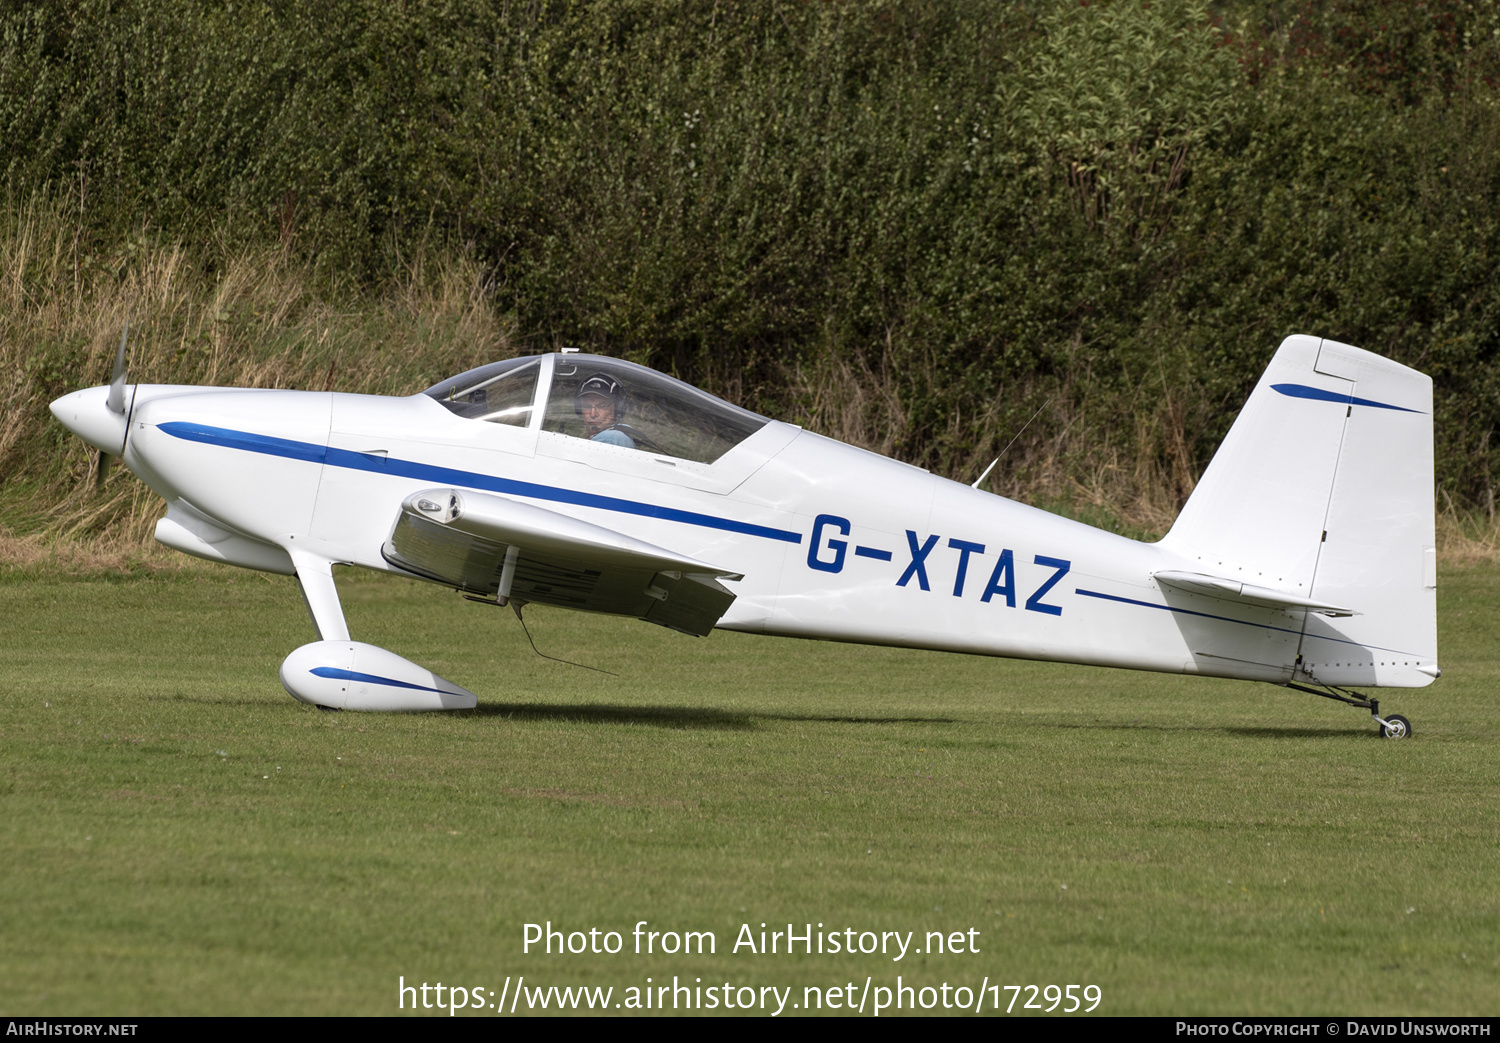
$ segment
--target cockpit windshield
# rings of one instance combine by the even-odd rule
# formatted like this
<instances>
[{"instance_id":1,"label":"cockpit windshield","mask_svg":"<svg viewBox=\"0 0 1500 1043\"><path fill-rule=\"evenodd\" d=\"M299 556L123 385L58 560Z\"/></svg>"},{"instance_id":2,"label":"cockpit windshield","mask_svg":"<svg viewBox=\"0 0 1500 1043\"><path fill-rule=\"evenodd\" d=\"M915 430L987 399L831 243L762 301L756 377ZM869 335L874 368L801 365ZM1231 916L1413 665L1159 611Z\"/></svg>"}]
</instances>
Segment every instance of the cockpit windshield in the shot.
<instances>
[{"instance_id":1,"label":"cockpit windshield","mask_svg":"<svg viewBox=\"0 0 1500 1043\"><path fill-rule=\"evenodd\" d=\"M575 353L553 355L540 429L592 442L710 464L769 422L766 418L739 408L674 378L619 359ZM494 363L441 382L424 392L461 417L505 424L536 427L534 411L545 355Z\"/></svg>"},{"instance_id":2,"label":"cockpit windshield","mask_svg":"<svg viewBox=\"0 0 1500 1043\"><path fill-rule=\"evenodd\" d=\"M540 356L502 361L467 371L427 389L425 393L461 417L524 427L530 424L541 360Z\"/></svg>"}]
</instances>

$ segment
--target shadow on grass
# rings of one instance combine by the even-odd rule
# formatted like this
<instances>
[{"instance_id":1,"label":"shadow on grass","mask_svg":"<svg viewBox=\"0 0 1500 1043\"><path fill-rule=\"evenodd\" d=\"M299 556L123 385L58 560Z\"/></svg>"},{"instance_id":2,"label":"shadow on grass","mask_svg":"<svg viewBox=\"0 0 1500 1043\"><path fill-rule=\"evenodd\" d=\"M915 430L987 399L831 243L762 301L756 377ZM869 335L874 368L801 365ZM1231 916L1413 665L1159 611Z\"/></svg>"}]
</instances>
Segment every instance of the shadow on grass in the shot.
<instances>
[{"instance_id":1,"label":"shadow on grass","mask_svg":"<svg viewBox=\"0 0 1500 1043\"><path fill-rule=\"evenodd\" d=\"M1292 727L1255 727L1216 725L1172 725L1148 723L1099 723L1088 724L1064 723L1038 723L1031 726L1070 730L1084 730L1221 733L1253 738L1322 739L1353 739L1380 738L1378 731L1366 726L1356 728L1331 726L1324 728Z\"/></svg>"},{"instance_id":2,"label":"shadow on grass","mask_svg":"<svg viewBox=\"0 0 1500 1043\"><path fill-rule=\"evenodd\" d=\"M570 721L601 724L638 724L669 728L693 728L727 730L753 730L763 721L815 723L841 723L861 725L908 724L958 724L957 718L930 716L871 716L732 711L711 707L685 706L637 706L617 704L482 703L472 710L438 711L442 716L492 718L523 721ZM200 704L207 708L231 707L260 710L301 708L304 704L273 698L228 698L205 694L172 693L155 697L161 701ZM377 717L402 715L377 713ZM356 717L364 715L351 710Z\"/></svg>"},{"instance_id":3,"label":"shadow on grass","mask_svg":"<svg viewBox=\"0 0 1500 1043\"><path fill-rule=\"evenodd\" d=\"M753 730L763 721L864 724L956 724L953 718L914 716L877 717L725 711L710 707L674 706L637 706L605 704L559 705L539 704L484 704L471 711L463 711L464 715L528 721L570 721L601 724L637 724L670 728L692 728L726 730Z\"/></svg>"},{"instance_id":4,"label":"shadow on grass","mask_svg":"<svg viewBox=\"0 0 1500 1043\"><path fill-rule=\"evenodd\" d=\"M959 723L958 718L933 716L870 716L733 711L701 706L636 706L621 704L590 704L484 703L472 710L442 712L457 717L475 717L522 721L568 721L592 724L633 724L666 728L738 731L755 730L764 721L866 725L914 724L943 725ZM1253 727L1204 724L1185 725L1107 722L1082 723L1027 720L1023 727L1061 730L1219 733L1257 739L1363 740L1382 737L1370 726L1286 727ZM216 698L208 695L186 695L178 693L163 698L175 702L194 702L216 707L233 706L249 709L276 709L281 700Z\"/></svg>"},{"instance_id":5,"label":"shadow on grass","mask_svg":"<svg viewBox=\"0 0 1500 1043\"><path fill-rule=\"evenodd\" d=\"M1366 726L1356 728L1346 727L1312 728L1238 727L1220 729L1229 733L1254 738L1305 738L1362 740L1382 737L1376 729Z\"/></svg>"}]
</instances>

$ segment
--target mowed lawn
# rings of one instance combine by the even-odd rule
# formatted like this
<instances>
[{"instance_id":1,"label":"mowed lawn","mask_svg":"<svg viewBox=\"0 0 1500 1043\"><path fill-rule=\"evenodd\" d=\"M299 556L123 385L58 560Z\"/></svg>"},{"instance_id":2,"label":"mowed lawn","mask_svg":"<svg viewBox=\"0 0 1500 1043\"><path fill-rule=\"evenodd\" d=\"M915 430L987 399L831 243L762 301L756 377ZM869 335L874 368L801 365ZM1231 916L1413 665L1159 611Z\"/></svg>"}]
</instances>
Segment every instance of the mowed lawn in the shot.
<instances>
[{"instance_id":1,"label":"mowed lawn","mask_svg":"<svg viewBox=\"0 0 1500 1043\"><path fill-rule=\"evenodd\" d=\"M1366 712L1276 687L717 633L695 640L644 623L533 608L527 618L541 651L616 672L617 677L537 658L513 617L436 588L361 573L340 575L352 630L478 692L479 711L447 715L326 714L292 701L276 680L280 659L313 635L292 580L206 566L153 577L66 579L10 572L0 590L0 1014L393 1014L399 980L493 989L524 974L528 984L643 986L646 979L777 987L880 985L1097 984L1104 1014L1500 1014L1500 580L1492 566L1445 570L1440 588L1442 679L1427 690L1387 693L1383 707L1413 720L1413 740L1379 740ZM743 924L784 931L787 923L840 932L967 932L978 953L772 955L730 951ZM548 922L564 931L621 931L623 953L524 954L523 924ZM634 955L630 932L643 919L650 930L714 932L716 954Z\"/></svg>"}]
</instances>

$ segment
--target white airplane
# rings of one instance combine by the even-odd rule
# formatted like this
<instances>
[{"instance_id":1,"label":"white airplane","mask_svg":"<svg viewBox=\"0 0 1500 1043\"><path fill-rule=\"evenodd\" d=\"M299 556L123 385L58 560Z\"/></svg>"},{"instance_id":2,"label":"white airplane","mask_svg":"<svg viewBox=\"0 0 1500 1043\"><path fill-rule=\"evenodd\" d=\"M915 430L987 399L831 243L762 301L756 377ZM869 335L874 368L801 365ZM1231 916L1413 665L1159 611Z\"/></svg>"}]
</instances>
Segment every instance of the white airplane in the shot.
<instances>
[{"instance_id":1,"label":"white airplane","mask_svg":"<svg viewBox=\"0 0 1500 1043\"><path fill-rule=\"evenodd\" d=\"M117 456L168 504L154 534L161 543L204 559L296 577L319 637L284 660L280 679L294 698L327 709L402 711L474 708L476 695L389 651L350 639L330 566L341 563L432 581L496 605L535 603L624 615L702 636L715 629L1272 682L1368 709L1386 737L1408 736L1410 723L1348 687L1422 687L1437 679L1431 379L1359 348L1303 335L1284 340L1168 535L1154 544L1123 538L746 411L665 375L616 359L569 352L517 358L474 369L407 398L320 392L126 384L124 339L111 384L75 392L51 403L55 417L102 453Z\"/></svg>"}]
</instances>

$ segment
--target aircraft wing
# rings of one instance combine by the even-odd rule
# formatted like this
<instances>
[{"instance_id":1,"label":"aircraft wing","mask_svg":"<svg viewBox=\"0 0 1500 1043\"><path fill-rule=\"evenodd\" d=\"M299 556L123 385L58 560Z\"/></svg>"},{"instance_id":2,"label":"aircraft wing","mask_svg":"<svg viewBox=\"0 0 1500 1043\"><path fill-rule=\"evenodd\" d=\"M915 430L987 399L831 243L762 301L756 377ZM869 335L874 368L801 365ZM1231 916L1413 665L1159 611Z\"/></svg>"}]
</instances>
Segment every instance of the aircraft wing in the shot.
<instances>
[{"instance_id":1,"label":"aircraft wing","mask_svg":"<svg viewBox=\"0 0 1500 1043\"><path fill-rule=\"evenodd\" d=\"M1345 617L1359 614L1351 609L1236 580L1182 571L1157 571L1152 576L1160 584L1191 593L1230 601L1280 609L1301 609L1333 617Z\"/></svg>"},{"instance_id":2,"label":"aircraft wing","mask_svg":"<svg viewBox=\"0 0 1500 1043\"><path fill-rule=\"evenodd\" d=\"M739 580L742 576L597 525L499 495L439 487L416 493L403 502L390 538L381 550L386 560L397 567L470 592L589 611L630 615L689 634L707 635L736 597L717 580Z\"/></svg>"}]
</instances>

